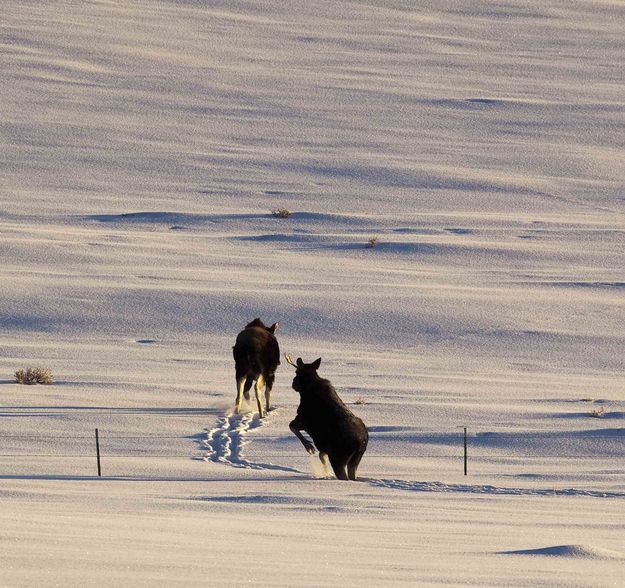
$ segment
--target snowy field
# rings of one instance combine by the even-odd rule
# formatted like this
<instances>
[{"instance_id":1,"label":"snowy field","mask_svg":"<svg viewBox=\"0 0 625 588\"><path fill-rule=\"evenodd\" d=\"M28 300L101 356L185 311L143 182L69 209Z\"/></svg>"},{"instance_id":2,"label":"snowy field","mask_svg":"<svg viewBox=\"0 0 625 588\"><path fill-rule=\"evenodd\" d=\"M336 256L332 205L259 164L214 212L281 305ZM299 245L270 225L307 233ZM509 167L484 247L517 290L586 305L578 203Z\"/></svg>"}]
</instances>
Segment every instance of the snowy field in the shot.
<instances>
[{"instance_id":1,"label":"snowy field","mask_svg":"<svg viewBox=\"0 0 625 588\"><path fill-rule=\"evenodd\" d=\"M625 4L619 0L289 1L267 0L1 1L0 21L0 586L20 586L625 586ZM368 426L371 439L355 483L324 476L288 428L300 398L290 387L294 370L283 361L274 388L275 409L263 421L253 412L233 417L235 390L232 345L239 330L254 317L279 324L280 349L308 362L322 356L321 373ZM50 367L56 379L51 387L14 384L16 368ZM97 477L94 429L99 428L103 477ZM463 427L468 429L468 475L463 475ZM280 208L292 212L287 219L271 214Z\"/></svg>"}]
</instances>

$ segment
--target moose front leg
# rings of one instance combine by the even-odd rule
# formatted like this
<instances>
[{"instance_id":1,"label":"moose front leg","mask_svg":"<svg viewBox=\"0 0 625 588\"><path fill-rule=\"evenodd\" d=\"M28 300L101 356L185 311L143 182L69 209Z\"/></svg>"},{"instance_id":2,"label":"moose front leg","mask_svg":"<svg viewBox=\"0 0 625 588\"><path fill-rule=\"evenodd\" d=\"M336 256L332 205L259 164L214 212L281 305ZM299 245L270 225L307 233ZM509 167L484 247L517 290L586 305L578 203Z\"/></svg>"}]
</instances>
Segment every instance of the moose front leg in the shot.
<instances>
[{"instance_id":1,"label":"moose front leg","mask_svg":"<svg viewBox=\"0 0 625 588\"><path fill-rule=\"evenodd\" d=\"M297 436L305 448L307 452L311 455L315 453L315 448L312 442L311 442L302 435L301 431L303 428L301 422L296 417L289 425L290 430Z\"/></svg>"}]
</instances>

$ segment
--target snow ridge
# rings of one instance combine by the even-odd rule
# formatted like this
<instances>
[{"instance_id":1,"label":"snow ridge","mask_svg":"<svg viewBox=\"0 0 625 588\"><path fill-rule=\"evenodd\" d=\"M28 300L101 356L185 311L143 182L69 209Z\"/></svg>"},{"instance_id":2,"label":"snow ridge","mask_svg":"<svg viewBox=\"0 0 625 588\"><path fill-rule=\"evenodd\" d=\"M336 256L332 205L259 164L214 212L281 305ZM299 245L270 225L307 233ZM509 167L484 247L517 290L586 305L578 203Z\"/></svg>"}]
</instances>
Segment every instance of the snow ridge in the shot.
<instances>
[{"instance_id":1,"label":"snow ridge","mask_svg":"<svg viewBox=\"0 0 625 588\"><path fill-rule=\"evenodd\" d=\"M373 486L412 491L427 492L469 493L474 494L533 496L569 496L603 498L625 498L625 492L588 490L575 488L523 488L499 487L490 485L446 484L438 481L430 482L406 481L395 479L365 479Z\"/></svg>"},{"instance_id":2,"label":"snow ridge","mask_svg":"<svg viewBox=\"0 0 625 588\"><path fill-rule=\"evenodd\" d=\"M625 554L615 551L591 545L579 544L568 544L564 545L559 545L540 548L503 551L498 553L508 555L523 555L542 556L600 560L620 560L625 559Z\"/></svg>"}]
</instances>

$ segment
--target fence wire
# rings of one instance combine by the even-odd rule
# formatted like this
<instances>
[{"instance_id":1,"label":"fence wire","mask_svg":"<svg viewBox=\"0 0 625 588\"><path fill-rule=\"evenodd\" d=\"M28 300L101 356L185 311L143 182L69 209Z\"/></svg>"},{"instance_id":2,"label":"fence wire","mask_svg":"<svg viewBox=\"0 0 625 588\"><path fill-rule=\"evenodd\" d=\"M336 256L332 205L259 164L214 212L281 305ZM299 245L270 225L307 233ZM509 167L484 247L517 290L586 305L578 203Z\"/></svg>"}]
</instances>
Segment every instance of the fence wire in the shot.
<instances>
[{"instance_id":1,"label":"fence wire","mask_svg":"<svg viewBox=\"0 0 625 588\"><path fill-rule=\"evenodd\" d=\"M467 435L469 459L474 460L514 460L625 459L625 428L616 428L610 433L599 431L564 432L560 431L473 432ZM100 453L103 458L150 459L158 458L179 459L197 458L199 454L211 452L209 433L194 435L108 435L100 430L99 435ZM407 434L417 438L410 440L391 437L383 442L401 442L416 450L409 453L382 453L367 451L366 459L462 459L464 455L464 434L460 431L411 431ZM580 440L579 433L586 434L585 441L609 440L613 443L622 443L622 452L615 452L613 444L604 454L599 449L593 453L567 453L532 455L526 452L520 447L512 454L509 449L503 454L495 443L491 447L488 442L515 439L521 441L539 437L545 442L553 441ZM95 434L65 435L29 435L8 433L0 435L0 451L3 440L24 440L32 452L32 446L47 441L80 441L81 449L75 448L77 452L41 452L33 453L3 451L0 458L46 458L63 459L92 458L95 454ZM197 444L195 455L186 452L176 453L160 452L149 445L159 441L178 441ZM248 458L276 459L303 457L301 452L264 453L249 447ZM289 440L296 443L287 435L255 435L245 436L245 442ZM117 441L143 441L140 447L112 447ZM447 451L423 453L416 449L436 445L444 445ZM375 443L376 435L374 431L370 438L369 449Z\"/></svg>"}]
</instances>

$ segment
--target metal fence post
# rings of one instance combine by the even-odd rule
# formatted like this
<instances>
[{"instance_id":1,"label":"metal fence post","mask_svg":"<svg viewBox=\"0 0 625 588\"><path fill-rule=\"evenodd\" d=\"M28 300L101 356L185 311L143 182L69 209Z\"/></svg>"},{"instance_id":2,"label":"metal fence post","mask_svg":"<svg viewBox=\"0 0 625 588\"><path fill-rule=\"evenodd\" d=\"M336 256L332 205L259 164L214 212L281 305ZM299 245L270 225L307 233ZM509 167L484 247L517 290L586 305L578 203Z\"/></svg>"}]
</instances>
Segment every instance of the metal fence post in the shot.
<instances>
[{"instance_id":1,"label":"metal fence post","mask_svg":"<svg viewBox=\"0 0 625 588\"><path fill-rule=\"evenodd\" d=\"M100 454L99 439L99 435L97 427L95 430L96 446L97 459L98 477L101 477L101 469Z\"/></svg>"},{"instance_id":2,"label":"metal fence post","mask_svg":"<svg viewBox=\"0 0 625 588\"><path fill-rule=\"evenodd\" d=\"M465 477L467 475L468 465L467 444L467 429L468 428L464 427L464 473Z\"/></svg>"}]
</instances>

